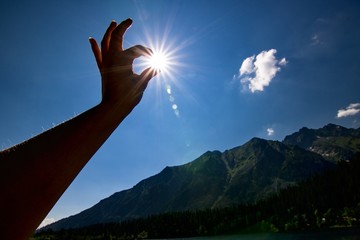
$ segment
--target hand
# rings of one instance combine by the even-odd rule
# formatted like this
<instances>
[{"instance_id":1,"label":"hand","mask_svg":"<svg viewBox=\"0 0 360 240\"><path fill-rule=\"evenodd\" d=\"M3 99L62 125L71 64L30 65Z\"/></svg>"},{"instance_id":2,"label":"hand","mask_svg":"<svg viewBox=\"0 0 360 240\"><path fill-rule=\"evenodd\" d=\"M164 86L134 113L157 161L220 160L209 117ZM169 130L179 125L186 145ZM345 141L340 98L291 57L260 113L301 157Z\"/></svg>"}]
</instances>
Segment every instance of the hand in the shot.
<instances>
[{"instance_id":1,"label":"hand","mask_svg":"<svg viewBox=\"0 0 360 240\"><path fill-rule=\"evenodd\" d=\"M156 71L150 68L145 69L139 76L133 72L133 63L134 59L143 56L148 56L152 54L151 49L139 45L123 50L123 36L132 23L132 19L128 19L118 24L113 20L105 33L101 43L101 52L95 39L91 38L89 39L102 79L102 101L110 102L116 104L120 104L121 107L129 108L130 111L139 103L150 79L155 76Z\"/></svg>"}]
</instances>

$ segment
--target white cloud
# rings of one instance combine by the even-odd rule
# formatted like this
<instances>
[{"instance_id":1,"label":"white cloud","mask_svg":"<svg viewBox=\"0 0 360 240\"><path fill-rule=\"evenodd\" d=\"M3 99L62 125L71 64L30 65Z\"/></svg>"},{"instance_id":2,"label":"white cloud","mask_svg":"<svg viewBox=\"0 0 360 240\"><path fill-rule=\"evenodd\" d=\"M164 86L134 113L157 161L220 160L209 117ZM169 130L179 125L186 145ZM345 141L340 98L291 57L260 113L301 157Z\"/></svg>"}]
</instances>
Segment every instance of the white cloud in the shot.
<instances>
[{"instance_id":1,"label":"white cloud","mask_svg":"<svg viewBox=\"0 0 360 240\"><path fill-rule=\"evenodd\" d=\"M246 58L243 62L239 71L240 73L240 75L246 74L250 74L254 72L255 68L254 63L255 56L251 56L251 57Z\"/></svg>"},{"instance_id":2,"label":"white cloud","mask_svg":"<svg viewBox=\"0 0 360 240\"><path fill-rule=\"evenodd\" d=\"M276 49L271 49L267 51L263 51L256 56L252 56L245 59L240 67L239 72L238 78L240 78L240 82L244 85L248 87L251 92L262 91L264 90L264 87L269 86L271 81L281 69L281 68L287 64L287 61L284 57L280 60L276 59L275 55L277 51Z\"/></svg>"},{"instance_id":3,"label":"white cloud","mask_svg":"<svg viewBox=\"0 0 360 240\"><path fill-rule=\"evenodd\" d=\"M273 128L267 128L266 132L267 130L267 135L269 136L273 136L275 132Z\"/></svg>"},{"instance_id":4,"label":"white cloud","mask_svg":"<svg viewBox=\"0 0 360 240\"><path fill-rule=\"evenodd\" d=\"M359 113L360 111L360 103L353 103L351 104L347 107L344 109L342 109L338 110L337 117L338 118L346 117L355 115Z\"/></svg>"},{"instance_id":5,"label":"white cloud","mask_svg":"<svg viewBox=\"0 0 360 240\"><path fill-rule=\"evenodd\" d=\"M53 218L45 218L42 222L38 228L39 229L45 226L55 222L56 220Z\"/></svg>"}]
</instances>

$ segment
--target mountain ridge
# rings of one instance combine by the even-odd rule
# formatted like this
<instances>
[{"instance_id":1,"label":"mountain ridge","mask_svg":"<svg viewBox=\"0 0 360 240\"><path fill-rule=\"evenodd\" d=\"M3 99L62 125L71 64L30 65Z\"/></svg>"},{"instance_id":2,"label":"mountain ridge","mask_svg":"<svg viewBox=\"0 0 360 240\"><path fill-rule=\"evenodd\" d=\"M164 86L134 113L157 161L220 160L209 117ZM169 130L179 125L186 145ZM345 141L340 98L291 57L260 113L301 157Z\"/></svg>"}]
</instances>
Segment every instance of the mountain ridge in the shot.
<instances>
[{"instance_id":1,"label":"mountain ridge","mask_svg":"<svg viewBox=\"0 0 360 240\"><path fill-rule=\"evenodd\" d=\"M244 144L222 152L218 151L207 151L195 160L179 166L166 167L158 173L137 183L133 188L117 192L99 202L92 207L77 214L61 220L45 227L57 230L64 228L75 228L98 223L115 222L167 212L203 209L208 208L219 208L242 203L251 203L261 200L282 189L320 173L334 166L336 156L340 161L350 153L344 150L330 159L312 150L313 145L317 146L317 150L326 151L330 140L334 141L333 146L340 148L342 141L337 141L336 138L351 138L355 149L360 152L360 145L356 145L360 138L360 129L348 129L329 124L322 128L317 130L305 128L301 129L297 132L285 137L282 142L253 138ZM320 145L318 139L323 139ZM305 150L302 146L308 146Z\"/></svg>"},{"instance_id":2,"label":"mountain ridge","mask_svg":"<svg viewBox=\"0 0 360 240\"><path fill-rule=\"evenodd\" d=\"M299 131L285 137L282 143L289 145L296 145L307 150L314 152L323 156L325 159L335 163L341 160L349 160L360 148L360 128L356 129L352 128L346 128L339 125L332 124L330 123L319 129L311 129L304 127L299 130Z\"/></svg>"}]
</instances>

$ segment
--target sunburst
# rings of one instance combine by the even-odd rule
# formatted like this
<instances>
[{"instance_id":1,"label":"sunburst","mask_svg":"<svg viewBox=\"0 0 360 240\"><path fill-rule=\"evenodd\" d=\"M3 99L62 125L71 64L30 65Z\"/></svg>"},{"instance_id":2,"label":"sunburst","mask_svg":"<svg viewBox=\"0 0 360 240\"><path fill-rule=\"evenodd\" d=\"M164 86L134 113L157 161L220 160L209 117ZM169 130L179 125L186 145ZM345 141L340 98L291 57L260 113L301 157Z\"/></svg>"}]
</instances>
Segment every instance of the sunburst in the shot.
<instances>
[{"instance_id":1,"label":"sunburst","mask_svg":"<svg viewBox=\"0 0 360 240\"><path fill-rule=\"evenodd\" d=\"M179 50L179 48L173 48L172 44L167 44L166 42L160 43L160 40L153 41L149 38L147 39L148 43L147 46L152 50L152 54L146 57L141 60L141 66L147 68L149 67L156 71L161 78L167 81L171 81L174 79L176 74L181 66L180 57L177 53Z\"/></svg>"},{"instance_id":2,"label":"sunburst","mask_svg":"<svg viewBox=\"0 0 360 240\"><path fill-rule=\"evenodd\" d=\"M171 61L169 60L169 56L165 53L161 51L156 51L152 53L151 56L146 59L146 65L150 67L154 70L158 72L163 72L169 71L169 68L171 64Z\"/></svg>"}]
</instances>

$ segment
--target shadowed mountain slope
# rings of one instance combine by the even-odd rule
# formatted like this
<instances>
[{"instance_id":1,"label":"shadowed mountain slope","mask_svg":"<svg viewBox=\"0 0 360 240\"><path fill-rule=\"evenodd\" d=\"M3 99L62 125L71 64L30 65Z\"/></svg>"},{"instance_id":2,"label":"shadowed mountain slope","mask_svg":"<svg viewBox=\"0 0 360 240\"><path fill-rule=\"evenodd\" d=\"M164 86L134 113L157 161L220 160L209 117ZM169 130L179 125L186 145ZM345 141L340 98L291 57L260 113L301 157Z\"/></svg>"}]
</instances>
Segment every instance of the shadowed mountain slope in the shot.
<instances>
[{"instance_id":1,"label":"shadowed mountain slope","mask_svg":"<svg viewBox=\"0 0 360 240\"><path fill-rule=\"evenodd\" d=\"M265 198L281 189L310 177L334 166L334 162L345 159L353 153L360 150L359 139L359 130L349 129L330 124L318 130L303 128L298 132L286 137L283 142L265 140L255 137L243 145L226 151L222 153L218 151L208 151L198 158L191 162L180 166L166 167L159 173L140 182L130 189L118 192L103 200L92 207L78 214L61 220L46 227L55 230L63 228L75 228L98 223L115 222L133 218L138 218L165 212L202 209L209 208L218 208L241 203L252 203ZM326 153L332 153L331 158Z\"/></svg>"}]
</instances>

